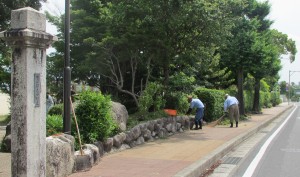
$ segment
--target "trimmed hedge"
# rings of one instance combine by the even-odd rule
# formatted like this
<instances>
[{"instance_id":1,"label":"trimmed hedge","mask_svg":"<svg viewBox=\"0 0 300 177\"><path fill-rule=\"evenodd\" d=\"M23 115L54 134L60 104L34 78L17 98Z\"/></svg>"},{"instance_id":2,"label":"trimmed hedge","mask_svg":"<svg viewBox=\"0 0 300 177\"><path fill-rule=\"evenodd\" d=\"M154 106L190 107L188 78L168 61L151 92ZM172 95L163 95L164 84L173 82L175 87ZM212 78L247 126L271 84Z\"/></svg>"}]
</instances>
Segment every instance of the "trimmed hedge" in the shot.
<instances>
[{"instance_id":1,"label":"trimmed hedge","mask_svg":"<svg viewBox=\"0 0 300 177\"><path fill-rule=\"evenodd\" d=\"M204 117L205 121L210 122L216 120L223 115L223 104L225 100L224 99L225 92L222 90L218 90L202 88L198 88L194 91L198 98L202 101L205 106Z\"/></svg>"}]
</instances>

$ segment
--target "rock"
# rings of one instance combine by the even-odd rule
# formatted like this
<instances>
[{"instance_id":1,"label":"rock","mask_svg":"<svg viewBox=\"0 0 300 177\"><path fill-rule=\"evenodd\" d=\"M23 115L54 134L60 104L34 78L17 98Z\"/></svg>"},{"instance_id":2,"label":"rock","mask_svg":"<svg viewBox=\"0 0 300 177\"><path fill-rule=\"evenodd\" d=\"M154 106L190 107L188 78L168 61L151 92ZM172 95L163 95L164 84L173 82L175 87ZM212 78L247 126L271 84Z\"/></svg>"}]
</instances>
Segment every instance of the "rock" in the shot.
<instances>
[{"instance_id":1,"label":"rock","mask_svg":"<svg viewBox=\"0 0 300 177\"><path fill-rule=\"evenodd\" d=\"M68 139L70 135L66 136L62 135L57 137L53 137L51 136L46 138L46 158L47 156L46 163L46 176L60 177L64 177L69 175L72 174L73 169L75 160L74 153L74 148L73 150L74 144L71 143L74 142L74 138Z\"/></svg>"},{"instance_id":2,"label":"rock","mask_svg":"<svg viewBox=\"0 0 300 177\"><path fill-rule=\"evenodd\" d=\"M145 143L145 141L143 137L139 137L136 141L136 145L140 145Z\"/></svg>"},{"instance_id":3,"label":"rock","mask_svg":"<svg viewBox=\"0 0 300 177\"><path fill-rule=\"evenodd\" d=\"M153 138L150 130L146 130L143 135L143 136L145 140L145 141L149 141L153 140Z\"/></svg>"},{"instance_id":4,"label":"rock","mask_svg":"<svg viewBox=\"0 0 300 177\"><path fill-rule=\"evenodd\" d=\"M121 104L116 102L112 102L112 115L113 119L117 122L121 131L126 131L126 126L128 118L129 117L128 114L127 110L125 106Z\"/></svg>"},{"instance_id":5,"label":"rock","mask_svg":"<svg viewBox=\"0 0 300 177\"><path fill-rule=\"evenodd\" d=\"M75 157L75 172L86 171L92 168L92 160L91 160L92 158L90 152L84 151L84 154L82 155L77 151L75 155L76 159Z\"/></svg>"},{"instance_id":6,"label":"rock","mask_svg":"<svg viewBox=\"0 0 300 177\"><path fill-rule=\"evenodd\" d=\"M113 145L118 148L120 148L122 144L126 138L126 134L125 133L121 133L119 134L114 136L113 139Z\"/></svg>"},{"instance_id":7,"label":"rock","mask_svg":"<svg viewBox=\"0 0 300 177\"><path fill-rule=\"evenodd\" d=\"M141 130L139 125L138 125L134 127L133 127L131 131L133 136L133 140L136 140L139 136L140 138L141 132Z\"/></svg>"},{"instance_id":8,"label":"rock","mask_svg":"<svg viewBox=\"0 0 300 177\"><path fill-rule=\"evenodd\" d=\"M92 164L96 164L98 163L100 159L100 155L98 147L93 144L85 144L84 146L83 144L83 149L86 150L86 149L91 151L93 160L92 163Z\"/></svg>"},{"instance_id":9,"label":"rock","mask_svg":"<svg viewBox=\"0 0 300 177\"><path fill-rule=\"evenodd\" d=\"M102 142L100 141L98 141L93 144L98 148L100 156L102 157L104 154L104 147Z\"/></svg>"},{"instance_id":10,"label":"rock","mask_svg":"<svg viewBox=\"0 0 300 177\"><path fill-rule=\"evenodd\" d=\"M127 144L130 144L132 142L133 138L133 133L131 131L127 131L126 134L126 138L124 142Z\"/></svg>"},{"instance_id":11,"label":"rock","mask_svg":"<svg viewBox=\"0 0 300 177\"><path fill-rule=\"evenodd\" d=\"M152 132L153 130L154 132L154 127L155 121L149 121L147 125L148 125L147 128L148 129Z\"/></svg>"},{"instance_id":12,"label":"rock","mask_svg":"<svg viewBox=\"0 0 300 177\"><path fill-rule=\"evenodd\" d=\"M163 128L159 131L158 136L160 138L166 138L168 134L167 135L167 130L164 128Z\"/></svg>"},{"instance_id":13,"label":"rock","mask_svg":"<svg viewBox=\"0 0 300 177\"><path fill-rule=\"evenodd\" d=\"M104 148L105 153L106 152L110 152L113 146L113 138L107 138L104 142L103 144Z\"/></svg>"}]
</instances>

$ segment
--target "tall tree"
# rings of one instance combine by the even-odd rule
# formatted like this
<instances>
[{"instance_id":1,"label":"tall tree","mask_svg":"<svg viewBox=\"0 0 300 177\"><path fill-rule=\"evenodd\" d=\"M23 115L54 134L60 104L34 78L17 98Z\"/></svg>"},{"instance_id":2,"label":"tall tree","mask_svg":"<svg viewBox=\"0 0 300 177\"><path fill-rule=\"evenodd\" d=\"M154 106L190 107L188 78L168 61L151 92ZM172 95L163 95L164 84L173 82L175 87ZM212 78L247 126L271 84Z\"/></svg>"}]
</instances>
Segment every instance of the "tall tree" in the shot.
<instances>
[{"instance_id":1,"label":"tall tree","mask_svg":"<svg viewBox=\"0 0 300 177\"><path fill-rule=\"evenodd\" d=\"M253 108L252 109L253 112L260 112L260 102L259 104L260 96L260 82L262 78L269 76L276 76L281 68L280 61L280 56L284 54L286 55L289 54L292 62L295 58L296 50L295 42L287 38L287 36L280 33L275 30L270 30L270 25L271 27L272 22L266 18L270 12L270 6L267 1L262 3L254 3L253 10L249 14L250 18L254 18L258 20L259 25L257 29L257 33L258 33L255 44L253 46L253 62L252 66L248 71L254 76L255 80Z\"/></svg>"},{"instance_id":2,"label":"tall tree","mask_svg":"<svg viewBox=\"0 0 300 177\"><path fill-rule=\"evenodd\" d=\"M228 66L233 73L235 74L238 91L237 99L239 100L239 107L241 115L245 114L245 110L243 92L243 81L244 77L247 73L247 67L251 66L252 55L253 53L252 47L255 43L257 32L256 34L257 20L251 20L244 15L241 15L235 22L236 26L232 30L232 36L228 37L226 41L226 46L221 48L221 55L222 57L221 62L223 66Z\"/></svg>"},{"instance_id":3,"label":"tall tree","mask_svg":"<svg viewBox=\"0 0 300 177\"><path fill-rule=\"evenodd\" d=\"M164 1L160 0L150 1L143 0L123 1L103 1L95 0L91 1L73 0L71 18L72 19L71 48L72 65L73 69L72 75L79 80L86 80L91 73L101 75L100 83L104 86L113 88L120 92L131 96L137 104L137 99L149 79L156 80L163 78L165 84L167 84L171 73L175 75L178 68L178 58L183 58L188 55L190 59L184 65L195 66L193 63L201 64L203 60L214 60L214 55L208 56L205 54L216 50L216 46L220 46L230 26L227 19L231 14L231 1L199 0L192 1L178 0L174 0ZM196 75L197 69L192 68L195 72L192 75Z\"/></svg>"},{"instance_id":4,"label":"tall tree","mask_svg":"<svg viewBox=\"0 0 300 177\"><path fill-rule=\"evenodd\" d=\"M255 112L260 112L259 103L259 94L260 86L259 84L261 79L270 76L276 76L281 68L280 61L280 55L289 55L291 60L294 61L296 52L297 52L295 43L292 39L288 39L288 36L279 32L276 30L270 30L265 33L261 39L257 41L254 51L255 51L254 55L256 56L256 61L252 68L250 72L255 78L255 90L253 106L252 110Z\"/></svg>"}]
</instances>

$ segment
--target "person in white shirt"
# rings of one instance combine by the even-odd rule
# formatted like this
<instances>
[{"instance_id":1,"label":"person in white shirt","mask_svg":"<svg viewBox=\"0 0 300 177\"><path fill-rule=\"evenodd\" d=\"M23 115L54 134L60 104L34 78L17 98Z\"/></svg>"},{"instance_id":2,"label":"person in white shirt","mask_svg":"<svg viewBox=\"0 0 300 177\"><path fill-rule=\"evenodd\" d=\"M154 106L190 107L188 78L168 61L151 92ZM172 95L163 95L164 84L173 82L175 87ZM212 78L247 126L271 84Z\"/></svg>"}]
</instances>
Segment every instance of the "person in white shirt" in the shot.
<instances>
[{"instance_id":1,"label":"person in white shirt","mask_svg":"<svg viewBox=\"0 0 300 177\"><path fill-rule=\"evenodd\" d=\"M48 93L47 92L46 101L46 113L47 111L47 114L50 109L54 104L54 102L52 96Z\"/></svg>"},{"instance_id":2,"label":"person in white shirt","mask_svg":"<svg viewBox=\"0 0 300 177\"><path fill-rule=\"evenodd\" d=\"M196 98L193 99L192 96L188 96L188 101L190 104L190 106L186 114L189 115L192 111L193 108L196 108L195 123L196 127L195 130L202 129L202 121L204 114L204 105L201 101L200 99Z\"/></svg>"},{"instance_id":3,"label":"person in white shirt","mask_svg":"<svg viewBox=\"0 0 300 177\"><path fill-rule=\"evenodd\" d=\"M233 118L234 118L236 123L236 127L238 127L238 123L240 115L239 114L239 105L238 107L239 103L238 100L234 97L227 94L225 96L224 109L225 113L226 112L228 111L231 125L230 126L232 129L233 125Z\"/></svg>"}]
</instances>

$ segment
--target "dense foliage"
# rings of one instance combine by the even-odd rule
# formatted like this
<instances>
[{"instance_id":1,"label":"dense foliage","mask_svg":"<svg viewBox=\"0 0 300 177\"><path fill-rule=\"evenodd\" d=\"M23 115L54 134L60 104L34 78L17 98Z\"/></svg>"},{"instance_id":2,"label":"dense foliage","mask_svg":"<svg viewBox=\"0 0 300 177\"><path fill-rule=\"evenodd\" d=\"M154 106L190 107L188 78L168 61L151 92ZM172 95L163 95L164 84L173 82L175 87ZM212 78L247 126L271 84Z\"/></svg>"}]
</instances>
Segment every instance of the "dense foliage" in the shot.
<instances>
[{"instance_id":1,"label":"dense foliage","mask_svg":"<svg viewBox=\"0 0 300 177\"><path fill-rule=\"evenodd\" d=\"M206 105L205 113L208 122L221 117L224 91L239 98L241 115L248 111L259 112L262 107L279 104L277 85L281 54L289 55L291 62L294 61L297 52L294 41L279 31L269 29L272 22L266 18L270 11L270 5L266 2L259 2L255 0L238 0L234 1L220 0L195 0L191 1L179 0L135 0L127 1L73 0L71 6L71 54L72 80L77 83L98 87L103 94L97 93L84 92L80 97L80 103L76 112L83 139L87 142L103 139L116 130L109 114L110 104L110 98L103 95L110 95L113 99L125 104L130 113L137 112L138 118L133 120L146 120L145 114L151 111L160 111L164 108L177 109L179 113L185 113L188 106L186 95L195 93ZM52 93L56 93L58 100L62 98L64 43L64 15L57 17L47 14L48 20L57 27L59 40L53 45L57 51L47 57L47 87ZM1 31L8 28L11 9L28 6L38 9L40 5L38 0L5 0L0 5L0 27ZM1 40L0 47L0 80L1 88L7 88L10 84L10 52ZM58 106L49 111L50 115L57 114L61 115L62 107ZM280 91L286 94L286 83L282 83ZM291 97L297 99L292 91L295 87L289 86Z\"/></svg>"},{"instance_id":2,"label":"dense foliage","mask_svg":"<svg viewBox=\"0 0 300 177\"><path fill-rule=\"evenodd\" d=\"M63 120L62 115L47 115L46 124L46 136L49 136L54 135L60 133L64 132L63 131Z\"/></svg>"},{"instance_id":3,"label":"dense foliage","mask_svg":"<svg viewBox=\"0 0 300 177\"><path fill-rule=\"evenodd\" d=\"M62 117L63 113L63 104L57 104L53 106L52 106L48 112L48 115L61 115Z\"/></svg>"},{"instance_id":4,"label":"dense foliage","mask_svg":"<svg viewBox=\"0 0 300 177\"><path fill-rule=\"evenodd\" d=\"M84 91L79 96L79 101L75 111L82 140L82 142L87 143L91 143L95 142L99 140L104 140L111 135L118 129L116 124L111 116L111 100L109 96L105 96L99 92Z\"/></svg>"},{"instance_id":5,"label":"dense foliage","mask_svg":"<svg viewBox=\"0 0 300 177\"><path fill-rule=\"evenodd\" d=\"M199 99L203 102L205 106L204 119L205 121L210 122L215 120L222 116L224 111L223 107L225 92L221 90L216 90L210 89L200 88L196 90L195 89L195 93Z\"/></svg>"},{"instance_id":6,"label":"dense foliage","mask_svg":"<svg viewBox=\"0 0 300 177\"><path fill-rule=\"evenodd\" d=\"M277 75L280 68L280 63L279 59L281 54L289 54L292 60L296 52L295 43L285 35L269 28L272 22L266 18L270 10L268 2L261 2L245 0L231 1L197 0L193 1L175 0L164 1L158 0L149 2L145 0L133 1L101 1L73 0L71 9L72 29L71 35L72 77L74 81L98 87L102 92L111 94L113 98L124 104L129 110L142 111L149 110L145 104L149 104L143 94L149 83L161 83L164 87L165 99L173 99L176 92L180 91L184 94L190 93L198 86L215 89L226 89L233 84L237 85L237 96L240 101L241 114L244 114L243 79L250 74L256 79L254 83L255 96L253 98L251 110L257 111L260 106L259 100L260 80L268 77L268 84L273 87L278 79ZM48 67L49 72L48 81L55 91L60 90L59 86L62 81L62 70L56 70L62 67L63 39L63 17L54 17L48 14L49 20L58 27L60 41L54 45L58 52L50 56ZM166 107L183 107L172 104L166 100ZM268 67L273 72L266 72Z\"/></svg>"}]
</instances>

